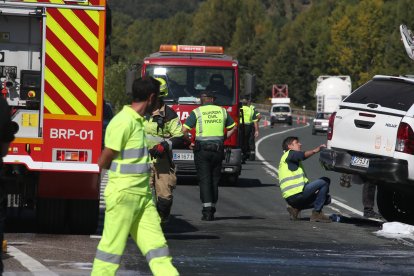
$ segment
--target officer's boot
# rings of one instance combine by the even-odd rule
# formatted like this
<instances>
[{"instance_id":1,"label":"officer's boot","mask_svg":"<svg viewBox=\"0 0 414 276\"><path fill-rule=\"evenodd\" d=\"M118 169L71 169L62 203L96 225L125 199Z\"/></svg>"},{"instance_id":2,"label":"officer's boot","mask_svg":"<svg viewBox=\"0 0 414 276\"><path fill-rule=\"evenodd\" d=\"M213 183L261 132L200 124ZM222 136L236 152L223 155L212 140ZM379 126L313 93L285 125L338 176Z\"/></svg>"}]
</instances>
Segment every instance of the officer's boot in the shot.
<instances>
[{"instance_id":1,"label":"officer's boot","mask_svg":"<svg viewBox=\"0 0 414 276\"><path fill-rule=\"evenodd\" d=\"M202 214L202 216L201 220L206 221L213 221L214 219L215 207L203 207Z\"/></svg>"},{"instance_id":2,"label":"officer's boot","mask_svg":"<svg viewBox=\"0 0 414 276\"><path fill-rule=\"evenodd\" d=\"M168 222L172 205L172 199L167 199L159 197L157 199L157 210L160 216L162 224Z\"/></svg>"}]
</instances>

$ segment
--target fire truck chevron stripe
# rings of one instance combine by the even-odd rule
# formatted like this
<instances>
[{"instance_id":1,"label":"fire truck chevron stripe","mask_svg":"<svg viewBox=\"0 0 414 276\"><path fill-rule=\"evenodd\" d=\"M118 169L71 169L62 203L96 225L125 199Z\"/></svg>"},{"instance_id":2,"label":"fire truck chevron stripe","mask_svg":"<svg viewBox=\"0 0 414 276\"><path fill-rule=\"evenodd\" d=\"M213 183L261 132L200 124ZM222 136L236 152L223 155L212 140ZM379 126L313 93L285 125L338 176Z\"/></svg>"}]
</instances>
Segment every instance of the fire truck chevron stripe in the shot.
<instances>
[{"instance_id":1,"label":"fire truck chevron stripe","mask_svg":"<svg viewBox=\"0 0 414 276\"><path fill-rule=\"evenodd\" d=\"M59 93L57 93L55 89L47 82L45 82L45 90L51 92L47 95L44 96L48 96L50 100L50 105L46 106L45 113L56 114L75 114L75 112L71 106L65 101ZM52 112L53 111L57 111L58 109L62 111L62 113L56 113ZM51 112L49 109L49 108L52 110Z\"/></svg>"},{"instance_id":2,"label":"fire truck chevron stripe","mask_svg":"<svg viewBox=\"0 0 414 276\"><path fill-rule=\"evenodd\" d=\"M85 38L78 33L73 27L64 17L62 17L60 13L57 13L56 18L52 17L48 18L47 25L62 42L67 45L70 50L79 58L79 60L83 61L90 72L95 75L97 71L97 64L92 61L96 61L98 53L97 54L99 43L97 42L94 49L89 43L86 42ZM57 12L50 12L54 14Z\"/></svg>"},{"instance_id":3,"label":"fire truck chevron stripe","mask_svg":"<svg viewBox=\"0 0 414 276\"><path fill-rule=\"evenodd\" d=\"M48 95L45 95L44 99L44 103L45 107L48 111L49 113L58 114L64 114L64 113L54 102Z\"/></svg>"},{"instance_id":4,"label":"fire truck chevron stripe","mask_svg":"<svg viewBox=\"0 0 414 276\"><path fill-rule=\"evenodd\" d=\"M91 87L96 87L97 85L97 77L96 75L92 75L90 71L86 68L85 64L72 52L69 49L63 42L58 39L53 32L48 29L47 28L48 36L48 41L56 48L61 50L61 52L65 53L65 58L66 60L70 60L72 65L78 72L88 83Z\"/></svg>"},{"instance_id":5,"label":"fire truck chevron stripe","mask_svg":"<svg viewBox=\"0 0 414 276\"><path fill-rule=\"evenodd\" d=\"M97 34L99 33L99 25L98 27L99 21L99 14L93 11L79 10L81 11L77 12L77 15L82 22L84 22L86 26L90 29L92 33Z\"/></svg>"},{"instance_id":6,"label":"fire truck chevron stripe","mask_svg":"<svg viewBox=\"0 0 414 276\"><path fill-rule=\"evenodd\" d=\"M83 38L83 39L87 41L93 49L97 52L98 46L99 46L98 33L98 28L94 28L96 32L94 32L90 28L91 26L86 25L86 22L84 22L80 19L79 19L78 15L84 13L80 10L75 10L61 9L59 10L64 17L68 22L71 26L66 26L65 24L61 23L59 24L63 24L63 26L69 30L73 29L77 31Z\"/></svg>"},{"instance_id":7,"label":"fire truck chevron stripe","mask_svg":"<svg viewBox=\"0 0 414 276\"><path fill-rule=\"evenodd\" d=\"M65 114L91 115L91 113L84 107L83 102L79 101L78 97L74 96L72 92L74 91L70 90L60 81L62 79L55 76L49 68L46 68L45 76L46 76L45 80L52 88L53 86L54 91L58 91L58 94L62 97L65 102L70 103L70 107L72 107L75 112L76 113L69 112L69 110L64 110ZM47 91L51 93L46 93L50 96L53 97L53 91ZM56 102L59 106L60 107L62 107L60 103ZM55 69L54 67L52 70Z\"/></svg>"},{"instance_id":8,"label":"fire truck chevron stripe","mask_svg":"<svg viewBox=\"0 0 414 276\"><path fill-rule=\"evenodd\" d=\"M62 0L21 0L24 2L35 2L44 3L61 4L67 4ZM101 0L88 0L90 1L86 1L86 3L81 3L83 2L77 3L74 2L76 1L71 2L67 2L72 5L76 4L81 5L99 5L99 4Z\"/></svg>"},{"instance_id":9,"label":"fire truck chevron stripe","mask_svg":"<svg viewBox=\"0 0 414 276\"><path fill-rule=\"evenodd\" d=\"M68 84L76 86L80 93L85 95L91 102L95 103L97 99L96 89L92 88L82 75L81 76L75 67L64 57L48 42L47 42L45 47L49 47L48 56L54 61L48 61L49 63L45 65L50 68L49 64L53 62L57 65L54 71L61 70L61 74L57 74L57 72L53 72L62 79L62 82L64 77L71 83ZM77 96L82 96L81 94Z\"/></svg>"},{"instance_id":10,"label":"fire truck chevron stripe","mask_svg":"<svg viewBox=\"0 0 414 276\"><path fill-rule=\"evenodd\" d=\"M47 68L45 79L48 87L45 91L49 98L49 105L45 108L52 114L60 114L60 109L64 114L73 115L83 115L85 116L97 114L97 102L98 78L99 72L98 68L99 30L96 20L99 20L99 12L93 11L62 9L49 9L47 14L46 25L47 39L46 43L47 53L45 63Z\"/></svg>"}]
</instances>

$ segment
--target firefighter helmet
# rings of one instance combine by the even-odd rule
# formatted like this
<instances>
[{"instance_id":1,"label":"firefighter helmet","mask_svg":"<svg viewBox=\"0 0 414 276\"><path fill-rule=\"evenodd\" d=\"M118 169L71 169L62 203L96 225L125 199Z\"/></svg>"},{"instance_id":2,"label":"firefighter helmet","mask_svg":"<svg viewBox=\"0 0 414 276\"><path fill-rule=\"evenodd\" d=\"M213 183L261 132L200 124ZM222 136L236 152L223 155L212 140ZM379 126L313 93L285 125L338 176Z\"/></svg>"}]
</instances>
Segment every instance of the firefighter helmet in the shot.
<instances>
[{"instance_id":1,"label":"firefighter helmet","mask_svg":"<svg viewBox=\"0 0 414 276\"><path fill-rule=\"evenodd\" d=\"M168 89L166 81L162 78L158 77L159 78L155 78L156 80L160 82L160 90L159 97L164 97L168 95Z\"/></svg>"}]
</instances>

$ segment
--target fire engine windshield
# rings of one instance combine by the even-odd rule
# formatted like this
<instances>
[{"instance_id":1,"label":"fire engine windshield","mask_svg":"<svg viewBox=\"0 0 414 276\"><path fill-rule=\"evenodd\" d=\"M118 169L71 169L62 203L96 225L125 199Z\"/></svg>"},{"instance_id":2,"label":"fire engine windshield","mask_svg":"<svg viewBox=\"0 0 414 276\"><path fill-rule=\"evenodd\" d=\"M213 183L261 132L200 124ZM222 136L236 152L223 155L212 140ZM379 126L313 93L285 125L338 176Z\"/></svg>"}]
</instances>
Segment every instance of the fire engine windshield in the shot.
<instances>
[{"instance_id":1,"label":"fire engine windshield","mask_svg":"<svg viewBox=\"0 0 414 276\"><path fill-rule=\"evenodd\" d=\"M204 67L191 67L187 66L183 67L173 66L155 66L149 65L146 69L146 75L163 78L166 80L168 87L168 95L163 99L167 102L173 102L189 104L195 104L199 103L199 97L201 93L207 89L213 91L216 96L215 104L220 105L231 105L235 104L236 95L235 90L234 70L230 68Z\"/></svg>"}]
</instances>

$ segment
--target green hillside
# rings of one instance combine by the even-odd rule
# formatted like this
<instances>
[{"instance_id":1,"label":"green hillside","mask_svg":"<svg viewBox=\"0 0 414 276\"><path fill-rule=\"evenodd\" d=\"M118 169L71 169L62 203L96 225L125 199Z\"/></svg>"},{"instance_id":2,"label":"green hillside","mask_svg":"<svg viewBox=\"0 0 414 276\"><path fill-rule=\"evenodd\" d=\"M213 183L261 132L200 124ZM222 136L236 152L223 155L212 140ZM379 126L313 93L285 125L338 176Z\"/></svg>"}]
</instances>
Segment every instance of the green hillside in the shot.
<instances>
[{"instance_id":1,"label":"green hillside","mask_svg":"<svg viewBox=\"0 0 414 276\"><path fill-rule=\"evenodd\" d=\"M178 44L219 45L224 46L226 53L237 58L242 66L244 72L256 73L257 81L256 101L265 101L270 95L271 86L275 83L285 83L289 85L289 93L295 106L314 106L314 92L317 76L322 75L350 75L354 88L364 83L376 74L412 74L414 70L411 61L406 55L399 34L399 25L403 23L414 28L414 22L409 21L413 6L409 0L313 0L306 1L280 0L219 0L193 1L189 0L141 1L114 0L109 3L112 10L113 30L111 39L112 55L107 61L106 78L106 97L118 106L128 101L123 93L126 68L135 63L140 63L145 56L158 50L160 44Z\"/></svg>"}]
</instances>

